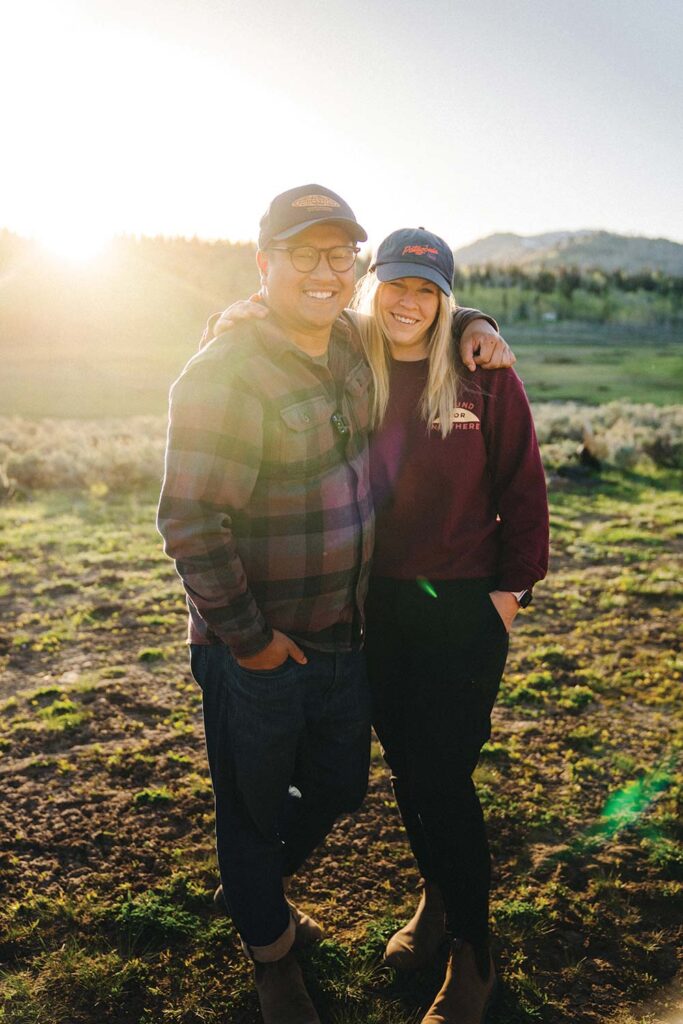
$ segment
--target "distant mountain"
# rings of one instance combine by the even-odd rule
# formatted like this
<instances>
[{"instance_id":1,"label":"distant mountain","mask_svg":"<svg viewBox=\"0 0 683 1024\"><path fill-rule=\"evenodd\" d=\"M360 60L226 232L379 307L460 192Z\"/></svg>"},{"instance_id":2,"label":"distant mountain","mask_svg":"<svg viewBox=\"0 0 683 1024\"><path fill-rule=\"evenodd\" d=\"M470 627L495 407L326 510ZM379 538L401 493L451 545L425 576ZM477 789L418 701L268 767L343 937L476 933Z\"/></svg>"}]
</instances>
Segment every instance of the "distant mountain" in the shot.
<instances>
[{"instance_id":1,"label":"distant mountain","mask_svg":"<svg viewBox=\"0 0 683 1024\"><path fill-rule=\"evenodd\" d=\"M496 233L457 250L454 255L457 266L462 267L490 264L501 266L517 265L529 270L573 266L584 269L598 268L607 271L622 270L631 274L645 269L661 271L668 274L683 276L683 245L663 238L655 239L636 236L625 236L597 230L551 232L533 236L522 236L511 233Z\"/></svg>"}]
</instances>

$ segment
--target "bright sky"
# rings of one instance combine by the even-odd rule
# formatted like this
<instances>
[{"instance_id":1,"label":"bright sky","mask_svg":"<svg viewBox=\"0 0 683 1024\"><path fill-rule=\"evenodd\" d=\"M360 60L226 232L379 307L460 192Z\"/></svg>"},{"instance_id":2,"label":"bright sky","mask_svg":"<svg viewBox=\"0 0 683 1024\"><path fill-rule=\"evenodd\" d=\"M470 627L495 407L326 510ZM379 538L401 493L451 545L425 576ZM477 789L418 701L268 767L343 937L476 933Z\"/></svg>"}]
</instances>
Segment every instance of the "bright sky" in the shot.
<instances>
[{"instance_id":1,"label":"bright sky","mask_svg":"<svg viewBox=\"0 0 683 1024\"><path fill-rule=\"evenodd\" d=\"M375 243L395 227L422 224L446 237L454 247L499 230L528 234L557 229L597 228L683 240L682 152L683 66L679 49L683 33L683 4L674 0L442 0L144 0L5 0L0 23L0 135L4 155L0 165L0 225L74 251L116 233L179 234L235 239L255 239L259 218L272 195L298 184L319 181L346 197Z\"/></svg>"}]
</instances>

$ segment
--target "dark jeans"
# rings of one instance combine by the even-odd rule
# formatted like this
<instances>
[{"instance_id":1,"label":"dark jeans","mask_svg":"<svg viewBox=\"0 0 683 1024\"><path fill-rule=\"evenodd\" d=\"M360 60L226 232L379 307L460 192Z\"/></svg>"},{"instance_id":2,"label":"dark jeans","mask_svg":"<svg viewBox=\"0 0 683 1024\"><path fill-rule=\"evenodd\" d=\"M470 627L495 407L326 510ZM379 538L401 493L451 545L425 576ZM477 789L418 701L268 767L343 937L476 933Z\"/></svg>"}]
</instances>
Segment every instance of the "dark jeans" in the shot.
<instances>
[{"instance_id":1,"label":"dark jeans","mask_svg":"<svg viewBox=\"0 0 683 1024\"><path fill-rule=\"evenodd\" d=\"M453 935L476 944L487 942L490 856L481 807L471 778L482 747L490 735L490 713L496 698L508 650L508 634L487 592L492 588L490 580L434 581L435 598L416 582L374 578L366 604L367 626L366 656L373 703L373 723L392 774L392 784L409 839L423 877L438 884L444 896L448 928Z\"/></svg>"},{"instance_id":2,"label":"dark jeans","mask_svg":"<svg viewBox=\"0 0 683 1024\"><path fill-rule=\"evenodd\" d=\"M363 655L359 652L327 654L307 649L308 664L302 666L290 659L278 669L256 672L241 668L223 645L192 645L191 671L202 689L206 743L215 797L218 860L225 899L239 934L249 946L266 946L278 939L289 925L289 910L283 893L282 878L294 873L329 831L338 815L356 810L366 792L369 760L369 696Z\"/></svg>"}]
</instances>

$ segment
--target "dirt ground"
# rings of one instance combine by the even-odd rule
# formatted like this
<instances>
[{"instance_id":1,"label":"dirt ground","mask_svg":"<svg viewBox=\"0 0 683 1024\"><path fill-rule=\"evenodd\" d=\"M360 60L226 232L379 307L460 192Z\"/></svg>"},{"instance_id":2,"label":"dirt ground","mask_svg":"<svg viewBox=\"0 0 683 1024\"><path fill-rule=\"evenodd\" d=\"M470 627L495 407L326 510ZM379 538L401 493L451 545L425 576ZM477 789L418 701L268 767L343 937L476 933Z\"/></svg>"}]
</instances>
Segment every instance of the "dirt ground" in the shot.
<instances>
[{"instance_id":1,"label":"dirt ground","mask_svg":"<svg viewBox=\"0 0 683 1024\"><path fill-rule=\"evenodd\" d=\"M243 1024L259 1020L247 971L229 922L214 911L211 895L216 882L211 794L204 754L199 695L186 666L183 605L178 582L158 551L149 505L122 502L117 508L51 502L3 509L4 583L0 590L2 682L0 713L0 953L6 972L0 984L0 1021L36 1023L50 1005L58 1022L228 1021ZM555 554L550 581L538 588L534 610L518 621L490 742L476 773L494 856L492 915L496 958L506 985L495 1021L561 1024L675 1024L683 1019L683 1001L675 979L680 938L683 861L679 840L680 662L676 662L679 547L670 503L641 502L661 543L648 546L648 529L624 539L624 497L603 492L559 493L554 504ZM305 963L329 1022L413 1022L438 986L440 967L406 980L378 965L383 942L415 903L418 880L378 749L374 749L369 795L360 813L342 820L293 886L293 898L324 922L329 941ZM79 975L85 955L118 965L119 989L110 978L107 998ZM68 991L72 975L88 999Z\"/></svg>"}]
</instances>

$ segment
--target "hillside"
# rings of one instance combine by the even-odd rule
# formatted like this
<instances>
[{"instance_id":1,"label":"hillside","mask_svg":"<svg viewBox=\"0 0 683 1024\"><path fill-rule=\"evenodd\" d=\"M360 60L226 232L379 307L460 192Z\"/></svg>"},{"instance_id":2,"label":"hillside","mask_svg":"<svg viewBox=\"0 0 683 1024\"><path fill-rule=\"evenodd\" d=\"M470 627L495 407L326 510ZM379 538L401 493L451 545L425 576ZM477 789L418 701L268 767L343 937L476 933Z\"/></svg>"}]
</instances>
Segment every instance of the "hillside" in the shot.
<instances>
[{"instance_id":1,"label":"hillside","mask_svg":"<svg viewBox=\"0 0 683 1024\"><path fill-rule=\"evenodd\" d=\"M683 275L683 245L663 238L655 239L619 235L603 231L582 230L578 231L552 232L534 236L522 236L510 233L496 233L455 251L455 260L458 267L479 266L490 264L504 266L516 265L527 270L546 268L573 267L588 269L598 268L605 271L621 270L628 273L651 270L673 275Z\"/></svg>"}]
</instances>

